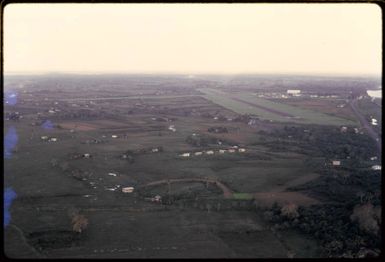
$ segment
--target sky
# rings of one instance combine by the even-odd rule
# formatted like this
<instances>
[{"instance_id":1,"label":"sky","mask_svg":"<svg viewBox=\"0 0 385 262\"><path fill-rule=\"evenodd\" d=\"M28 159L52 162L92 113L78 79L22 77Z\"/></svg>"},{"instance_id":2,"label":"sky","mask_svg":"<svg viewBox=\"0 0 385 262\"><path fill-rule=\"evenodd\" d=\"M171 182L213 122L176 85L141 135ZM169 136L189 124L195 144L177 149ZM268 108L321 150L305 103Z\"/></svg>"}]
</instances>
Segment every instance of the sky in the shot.
<instances>
[{"instance_id":1,"label":"sky","mask_svg":"<svg viewBox=\"0 0 385 262\"><path fill-rule=\"evenodd\" d=\"M4 42L4 73L35 72L132 73L230 74L271 73L332 74L353 75L382 75L382 15L380 7L374 4L350 4L343 4L10 4L5 7L3 32Z\"/></svg>"}]
</instances>

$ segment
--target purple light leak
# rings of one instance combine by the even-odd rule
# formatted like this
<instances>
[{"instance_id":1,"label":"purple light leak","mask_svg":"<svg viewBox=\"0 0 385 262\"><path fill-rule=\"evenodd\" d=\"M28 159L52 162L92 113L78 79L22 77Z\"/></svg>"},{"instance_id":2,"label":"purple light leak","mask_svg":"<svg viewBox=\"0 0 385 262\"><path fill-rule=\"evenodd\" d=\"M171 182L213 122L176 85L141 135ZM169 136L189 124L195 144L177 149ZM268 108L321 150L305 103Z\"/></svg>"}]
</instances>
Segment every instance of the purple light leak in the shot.
<instances>
[{"instance_id":1,"label":"purple light leak","mask_svg":"<svg viewBox=\"0 0 385 262\"><path fill-rule=\"evenodd\" d=\"M5 91L4 98L5 99L4 103L8 105L15 105L17 102L17 93L14 91Z\"/></svg>"},{"instance_id":2,"label":"purple light leak","mask_svg":"<svg viewBox=\"0 0 385 262\"><path fill-rule=\"evenodd\" d=\"M49 120L47 120L40 126L43 128L47 130L52 130L54 127L53 123Z\"/></svg>"},{"instance_id":3,"label":"purple light leak","mask_svg":"<svg viewBox=\"0 0 385 262\"><path fill-rule=\"evenodd\" d=\"M10 187L9 187L5 189L4 194L4 227L8 226L11 220L11 215L9 209L13 201L17 196L16 192Z\"/></svg>"},{"instance_id":4,"label":"purple light leak","mask_svg":"<svg viewBox=\"0 0 385 262\"><path fill-rule=\"evenodd\" d=\"M4 138L4 158L6 159L10 159L12 156L12 151L15 147L17 144L18 140L18 136L15 128L13 126L9 128L7 133Z\"/></svg>"}]
</instances>

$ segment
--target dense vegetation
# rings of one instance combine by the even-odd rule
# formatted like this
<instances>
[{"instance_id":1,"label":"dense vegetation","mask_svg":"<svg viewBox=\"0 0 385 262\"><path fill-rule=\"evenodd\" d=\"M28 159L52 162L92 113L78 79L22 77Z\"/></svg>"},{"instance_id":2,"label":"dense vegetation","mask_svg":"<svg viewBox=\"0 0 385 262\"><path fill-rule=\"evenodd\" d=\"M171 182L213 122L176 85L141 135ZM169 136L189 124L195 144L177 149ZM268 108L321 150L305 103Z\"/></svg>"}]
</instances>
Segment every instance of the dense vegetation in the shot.
<instances>
[{"instance_id":1,"label":"dense vegetation","mask_svg":"<svg viewBox=\"0 0 385 262\"><path fill-rule=\"evenodd\" d=\"M266 209L264 214L266 219L274 224L273 229L280 230L292 228L314 236L320 241L326 256L333 257L363 257L378 256L381 243L380 235L381 217L381 171L375 171L368 168L370 164L369 159L377 154L373 141L367 136L356 132L352 129L325 128L319 127L306 129L294 126L286 126L268 134L264 132L258 133L276 139L275 143L271 142L267 143L278 147L287 148L294 145L299 145L304 148L309 157L305 162L314 167L321 176L317 179L303 185L291 188L291 190L301 190L315 197L323 200L326 204L307 207L298 207L293 204L281 207L275 205L270 209ZM333 159L341 160L341 166L332 166L329 161ZM313 161L311 157L321 157L325 160L321 162Z\"/></svg>"}]
</instances>

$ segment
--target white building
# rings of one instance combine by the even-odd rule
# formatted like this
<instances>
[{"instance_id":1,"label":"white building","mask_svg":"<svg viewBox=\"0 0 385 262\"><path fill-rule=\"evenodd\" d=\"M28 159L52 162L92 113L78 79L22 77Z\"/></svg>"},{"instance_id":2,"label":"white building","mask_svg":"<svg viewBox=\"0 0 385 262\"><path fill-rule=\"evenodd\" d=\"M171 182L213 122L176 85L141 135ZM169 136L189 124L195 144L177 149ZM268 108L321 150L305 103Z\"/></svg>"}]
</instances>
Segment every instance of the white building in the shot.
<instances>
[{"instance_id":1,"label":"white building","mask_svg":"<svg viewBox=\"0 0 385 262\"><path fill-rule=\"evenodd\" d=\"M287 94L294 95L299 95L301 92L301 90L287 90Z\"/></svg>"},{"instance_id":2,"label":"white building","mask_svg":"<svg viewBox=\"0 0 385 262\"><path fill-rule=\"evenodd\" d=\"M168 129L172 131L172 132L176 132L175 126L174 125L170 125Z\"/></svg>"},{"instance_id":3,"label":"white building","mask_svg":"<svg viewBox=\"0 0 385 262\"><path fill-rule=\"evenodd\" d=\"M48 136L41 136L42 141L43 140L47 140L48 138Z\"/></svg>"},{"instance_id":4,"label":"white building","mask_svg":"<svg viewBox=\"0 0 385 262\"><path fill-rule=\"evenodd\" d=\"M214 153L214 151L210 150L205 153L208 155L213 155Z\"/></svg>"},{"instance_id":5,"label":"white building","mask_svg":"<svg viewBox=\"0 0 385 262\"><path fill-rule=\"evenodd\" d=\"M234 153L235 151L235 149L229 149L228 152L230 153Z\"/></svg>"},{"instance_id":6,"label":"white building","mask_svg":"<svg viewBox=\"0 0 385 262\"><path fill-rule=\"evenodd\" d=\"M152 152L154 152L154 153L159 151L158 148L154 148L153 147Z\"/></svg>"},{"instance_id":7,"label":"white building","mask_svg":"<svg viewBox=\"0 0 385 262\"><path fill-rule=\"evenodd\" d=\"M123 187L122 190L123 193L132 193L134 191L134 187Z\"/></svg>"},{"instance_id":8,"label":"white building","mask_svg":"<svg viewBox=\"0 0 385 262\"><path fill-rule=\"evenodd\" d=\"M190 153L184 153L179 156L183 157L189 157L190 155Z\"/></svg>"},{"instance_id":9,"label":"white building","mask_svg":"<svg viewBox=\"0 0 385 262\"><path fill-rule=\"evenodd\" d=\"M246 149L242 148L241 148L237 151L242 152L246 152Z\"/></svg>"},{"instance_id":10,"label":"white building","mask_svg":"<svg viewBox=\"0 0 385 262\"><path fill-rule=\"evenodd\" d=\"M371 167L373 170L381 170L381 165L375 165Z\"/></svg>"},{"instance_id":11,"label":"white building","mask_svg":"<svg viewBox=\"0 0 385 262\"><path fill-rule=\"evenodd\" d=\"M50 137L49 142L56 142L57 140L57 138L53 138L55 137L51 138Z\"/></svg>"},{"instance_id":12,"label":"white building","mask_svg":"<svg viewBox=\"0 0 385 262\"><path fill-rule=\"evenodd\" d=\"M220 149L219 152L221 154L225 153L226 151L227 150Z\"/></svg>"},{"instance_id":13,"label":"white building","mask_svg":"<svg viewBox=\"0 0 385 262\"><path fill-rule=\"evenodd\" d=\"M371 119L372 123L370 124L374 125L378 125L377 120L373 118Z\"/></svg>"},{"instance_id":14,"label":"white building","mask_svg":"<svg viewBox=\"0 0 385 262\"><path fill-rule=\"evenodd\" d=\"M113 135L110 137L114 138L118 138L118 136L117 135Z\"/></svg>"},{"instance_id":15,"label":"white building","mask_svg":"<svg viewBox=\"0 0 385 262\"><path fill-rule=\"evenodd\" d=\"M198 156L204 154L201 152L195 152L194 155Z\"/></svg>"},{"instance_id":16,"label":"white building","mask_svg":"<svg viewBox=\"0 0 385 262\"><path fill-rule=\"evenodd\" d=\"M114 173L108 173L109 176L113 176L116 177L118 175Z\"/></svg>"},{"instance_id":17,"label":"white building","mask_svg":"<svg viewBox=\"0 0 385 262\"><path fill-rule=\"evenodd\" d=\"M372 161L377 160L377 156L374 156L369 159Z\"/></svg>"},{"instance_id":18,"label":"white building","mask_svg":"<svg viewBox=\"0 0 385 262\"><path fill-rule=\"evenodd\" d=\"M332 163L333 166L340 166L341 165L341 161L337 160L333 160Z\"/></svg>"}]
</instances>

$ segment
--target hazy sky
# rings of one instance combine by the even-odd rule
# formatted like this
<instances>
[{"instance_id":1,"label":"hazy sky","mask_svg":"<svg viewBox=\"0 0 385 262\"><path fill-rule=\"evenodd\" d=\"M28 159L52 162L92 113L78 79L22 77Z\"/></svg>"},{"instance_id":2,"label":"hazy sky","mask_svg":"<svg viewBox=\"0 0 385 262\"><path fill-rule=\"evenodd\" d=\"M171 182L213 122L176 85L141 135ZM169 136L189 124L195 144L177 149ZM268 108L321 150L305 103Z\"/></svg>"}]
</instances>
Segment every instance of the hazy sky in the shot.
<instances>
[{"instance_id":1,"label":"hazy sky","mask_svg":"<svg viewBox=\"0 0 385 262\"><path fill-rule=\"evenodd\" d=\"M10 4L4 10L4 73L16 71L53 72L107 72L150 73L321 73L344 74L381 74L382 39L381 10L377 5L371 4Z\"/></svg>"}]
</instances>

